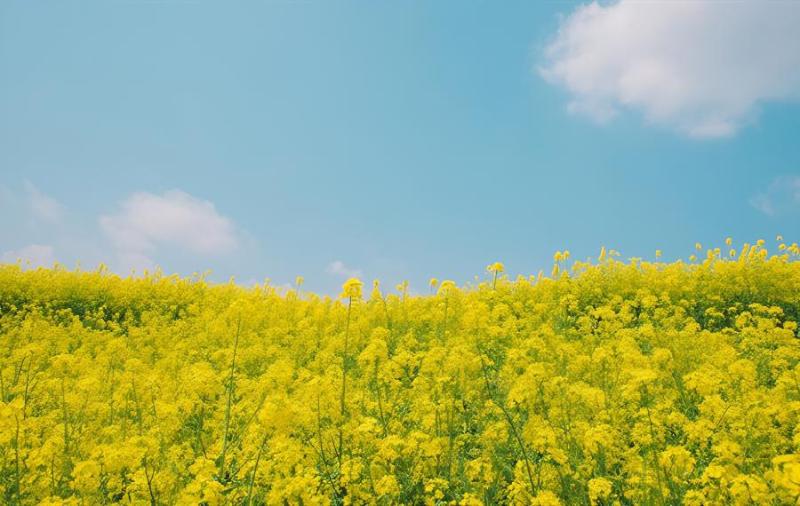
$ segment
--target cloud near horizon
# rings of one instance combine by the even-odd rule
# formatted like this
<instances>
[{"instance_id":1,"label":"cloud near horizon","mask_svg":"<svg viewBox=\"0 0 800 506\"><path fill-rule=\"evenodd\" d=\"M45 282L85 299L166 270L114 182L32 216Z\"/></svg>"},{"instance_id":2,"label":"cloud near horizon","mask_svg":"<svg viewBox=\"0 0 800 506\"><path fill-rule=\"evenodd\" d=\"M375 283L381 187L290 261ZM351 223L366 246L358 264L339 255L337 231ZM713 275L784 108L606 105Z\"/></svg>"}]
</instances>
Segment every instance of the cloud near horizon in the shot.
<instances>
[{"instance_id":1,"label":"cloud near horizon","mask_svg":"<svg viewBox=\"0 0 800 506\"><path fill-rule=\"evenodd\" d=\"M538 70L545 79L566 89L572 95L567 109L572 113L584 115L600 123L608 122L624 109L640 111L649 123L666 126L694 138L715 138L732 136L757 115L759 104L771 101L792 101L800 97L800 2L638 2L622 0L611 4L593 3L579 7L563 21L558 33L545 50L546 63Z\"/></svg>"},{"instance_id":2,"label":"cloud near horizon","mask_svg":"<svg viewBox=\"0 0 800 506\"><path fill-rule=\"evenodd\" d=\"M49 224L58 224L63 220L65 209L57 200L42 192L32 183L26 180L23 185L27 198L27 204L34 218Z\"/></svg>"},{"instance_id":3,"label":"cloud near horizon","mask_svg":"<svg viewBox=\"0 0 800 506\"><path fill-rule=\"evenodd\" d=\"M326 268L326 273L336 276L346 278L363 278L363 272L359 269L350 267L340 260L335 260L329 264Z\"/></svg>"},{"instance_id":4,"label":"cloud near horizon","mask_svg":"<svg viewBox=\"0 0 800 506\"><path fill-rule=\"evenodd\" d=\"M12 229L7 222L2 225L11 233L3 239L0 254L0 263L21 263L23 268L50 267L55 263L93 265L106 262L118 274L127 275L133 270L151 269L177 257L190 256L202 265L210 260L221 260L246 248L249 236L230 219L218 212L214 204L177 189L158 194L147 192L132 193L118 203L115 211L95 215L92 219L98 227L87 227L78 217L67 212L66 207L57 200L39 189L33 182L24 179L19 190L0 184L0 214L15 216Z\"/></svg>"},{"instance_id":5,"label":"cloud near horizon","mask_svg":"<svg viewBox=\"0 0 800 506\"><path fill-rule=\"evenodd\" d=\"M750 200L750 204L765 215L773 217L788 214L800 210L800 176L796 175L778 177L773 180L767 188L753 196Z\"/></svg>"},{"instance_id":6,"label":"cloud near horizon","mask_svg":"<svg viewBox=\"0 0 800 506\"><path fill-rule=\"evenodd\" d=\"M17 250L6 251L0 255L0 263L14 263L21 262L24 267L29 267L33 268L42 267L52 267L56 260L54 249L51 245L31 244Z\"/></svg>"},{"instance_id":7,"label":"cloud near horizon","mask_svg":"<svg viewBox=\"0 0 800 506\"><path fill-rule=\"evenodd\" d=\"M65 207L55 199L39 190L30 180L23 180L21 191L0 185L0 212L16 216L21 226L36 230L40 234L39 238L25 237L20 237L24 234L15 234L15 239L23 241L24 246L3 245L12 249L0 250L0 263L20 263L23 268L51 267L58 261L53 244L48 243L53 239L52 234L65 220ZM41 241L43 232L47 234L47 245Z\"/></svg>"},{"instance_id":8,"label":"cloud near horizon","mask_svg":"<svg viewBox=\"0 0 800 506\"><path fill-rule=\"evenodd\" d=\"M213 203L196 198L180 190L172 190L159 195L146 192L134 193L122 202L118 213L101 216L98 221L103 232L117 250L119 262L126 268L152 268L155 264L152 257L158 250L166 247L206 256L220 256L235 251L240 245L239 235L233 222L228 218L219 214Z\"/></svg>"}]
</instances>

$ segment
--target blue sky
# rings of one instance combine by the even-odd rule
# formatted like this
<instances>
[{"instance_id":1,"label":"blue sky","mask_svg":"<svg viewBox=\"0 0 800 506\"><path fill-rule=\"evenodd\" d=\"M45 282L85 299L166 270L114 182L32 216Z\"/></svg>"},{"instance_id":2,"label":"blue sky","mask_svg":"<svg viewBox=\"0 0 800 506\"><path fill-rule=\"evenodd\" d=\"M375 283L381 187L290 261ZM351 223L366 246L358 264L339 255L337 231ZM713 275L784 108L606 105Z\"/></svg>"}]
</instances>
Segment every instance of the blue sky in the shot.
<instances>
[{"instance_id":1,"label":"blue sky","mask_svg":"<svg viewBox=\"0 0 800 506\"><path fill-rule=\"evenodd\" d=\"M667 258L689 255L695 242L719 245L728 234L739 242L782 234L797 241L800 193L800 39L785 27L800 22L799 4L774 2L755 15L744 7L720 13L718 8L634 8L629 2L586 5L576 2L150 2L32 2L11 0L0 4L0 256L7 261L26 254L36 262L91 266L103 260L119 271L156 264L181 275L211 269L216 279L291 281L301 273L310 289L331 293L350 273L383 280L391 286L405 278L422 293L430 276L467 282L491 261L502 260L512 275L548 269L554 250L567 248L578 258L596 255L603 244L630 256L650 256L659 247ZM627 31L620 18L652 29Z\"/></svg>"}]
</instances>

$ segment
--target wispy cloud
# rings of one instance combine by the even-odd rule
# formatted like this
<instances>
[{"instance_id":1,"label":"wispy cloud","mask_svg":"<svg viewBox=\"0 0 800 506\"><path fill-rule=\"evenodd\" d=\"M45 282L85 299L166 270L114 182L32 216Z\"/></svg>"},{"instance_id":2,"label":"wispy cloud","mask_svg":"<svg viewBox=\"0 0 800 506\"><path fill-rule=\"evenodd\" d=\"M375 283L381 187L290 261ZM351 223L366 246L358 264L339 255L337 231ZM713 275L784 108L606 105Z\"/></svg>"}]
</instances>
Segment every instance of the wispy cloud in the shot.
<instances>
[{"instance_id":1,"label":"wispy cloud","mask_svg":"<svg viewBox=\"0 0 800 506\"><path fill-rule=\"evenodd\" d=\"M34 184L29 181L24 181L24 189L26 194L28 206L34 218L50 224L57 224L62 221L64 213L64 207L56 200L40 191Z\"/></svg>"},{"instance_id":2,"label":"wispy cloud","mask_svg":"<svg viewBox=\"0 0 800 506\"><path fill-rule=\"evenodd\" d=\"M239 237L234 223L217 211L213 203L196 198L180 190L172 190L160 195L144 192L134 193L122 202L117 213L99 217L99 223L103 232L116 248L120 262L126 268L151 268L154 263L152 256L161 248L168 247L206 256L215 256L233 252L240 246Z\"/></svg>"},{"instance_id":3,"label":"wispy cloud","mask_svg":"<svg viewBox=\"0 0 800 506\"><path fill-rule=\"evenodd\" d=\"M668 126L693 137L707 138L731 136L756 115L759 102L800 99L800 2L643 2L621 0L610 4L596 2L579 7L565 19L557 35L546 50L546 62L539 72L549 81L564 87L572 96L568 109L602 123L610 121L621 108L641 111L649 122Z\"/></svg>"},{"instance_id":4,"label":"wispy cloud","mask_svg":"<svg viewBox=\"0 0 800 506\"><path fill-rule=\"evenodd\" d=\"M777 216L787 214L793 212L800 211L800 176L793 175L779 177L773 180L767 188L753 196L750 200L750 204L759 211L769 216Z\"/></svg>"},{"instance_id":5,"label":"wispy cloud","mask_svg":"<svg viewBox=\"0 0 800 506\"><path fill-rule=\"evenodd\" d=\"M363 272L359 269L350 267L340 260L335 260L329 264L326 268L326 273L336 276L346 278L355 277L359 278L363 277Z\"/></svg>"},{"instance_id":6,"label":"wispy cloud","mask_svg":"<svg viewBox=\"0 0 800 506\"><path fill-rule=\"evenodd\" d=\"M14 263L21 261L24 266L37 267L50 267L54 264L56 260L53 246L47 245L31 244L20 249L7 251L0 255L0 262L5 263Z\"/></svg>"},{"instance_id":7,"label":"wispy cloud","mask_svg":"<svg viewBox=\"0 0 800 506\"><path fill-rule=\"evenodd\" d=\"M58 241L57 235L65 220L65 207L55 199L42 192L30 181L24 180L21 188L10 188L0 183L0 211L9 221L0 221L0 226L6 234L0 234L4 249L0 249L0 263L21 263L24 268L51 267L57 261L55 252Z\"/></svg>"}]
</instances>

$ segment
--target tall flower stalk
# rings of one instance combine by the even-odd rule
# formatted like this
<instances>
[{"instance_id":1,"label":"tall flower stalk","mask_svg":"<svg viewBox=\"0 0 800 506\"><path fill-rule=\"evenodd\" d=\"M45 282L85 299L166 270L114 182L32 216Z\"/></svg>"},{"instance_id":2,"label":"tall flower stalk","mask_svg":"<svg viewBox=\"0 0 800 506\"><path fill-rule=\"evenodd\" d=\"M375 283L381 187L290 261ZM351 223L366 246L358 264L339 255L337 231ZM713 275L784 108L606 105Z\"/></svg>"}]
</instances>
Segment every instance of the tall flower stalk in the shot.
<instances>
[{"instance_id":1,"label":"tall flower stalk","mask_svg":"<svg viewBox=\"0 0 800 506\"><path fill-rule=\"evenodd\" d=\"M488 272L492 273L492 289L495 290L497 282L498 276L504 272L504 264L500 262L495 262L486 267Z\"/></svg>"},{"instance_id":2,"label":"tall flower stalk","mask_svg":"<svg viewBox=\"0 0 800 506\"><path fill-rule=\"evenodd\" d=\"M342 463L344 445L343 436L343 427L347 418L346 400L347 378L348 360L349 360L348 351L349 340L352 311L354 301L361 300L363 283L358 278L349 278L343 285L342 297L347 299L347 315L345 329L344 343L342 357L342 376L340 398L340 416L341 418L338 430L338 457L340 468Z\"/></svg>"}]
</instances>

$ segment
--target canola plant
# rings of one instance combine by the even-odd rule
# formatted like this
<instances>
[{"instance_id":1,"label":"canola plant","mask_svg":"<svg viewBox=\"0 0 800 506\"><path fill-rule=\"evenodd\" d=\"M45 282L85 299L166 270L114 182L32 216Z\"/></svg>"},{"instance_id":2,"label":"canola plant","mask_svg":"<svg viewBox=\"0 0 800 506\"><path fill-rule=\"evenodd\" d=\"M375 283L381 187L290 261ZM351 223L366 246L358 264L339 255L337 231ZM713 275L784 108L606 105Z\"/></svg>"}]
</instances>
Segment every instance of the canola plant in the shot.
<instances>
[{"instance_id":1,"label":"canola plant","mask_svg":"<svg viewBox=\"0 0 800 506\"><path fill-rule=\"evenodd\" d=\"M0 501L4 504L208 504L252 505L427 504L434 505L797 504L800 496L800 348L796 327L800 311L800 250L779 240L778 252L769 255L762 240L739 250L710 249L700 258L671 262L620 259L618 252L603 250L598 260L571 263L568 252L557 252L552 273L509 279L500 263L490 265L485 280L465 287L432 279L430 295L412 295L405 283L390 291L349 279L338 298L322 297L297 289L282 290L265 285L249 288L160 275L122 278L102 269L92 272L0 266Z\"/></svg>"}]
</instances>

